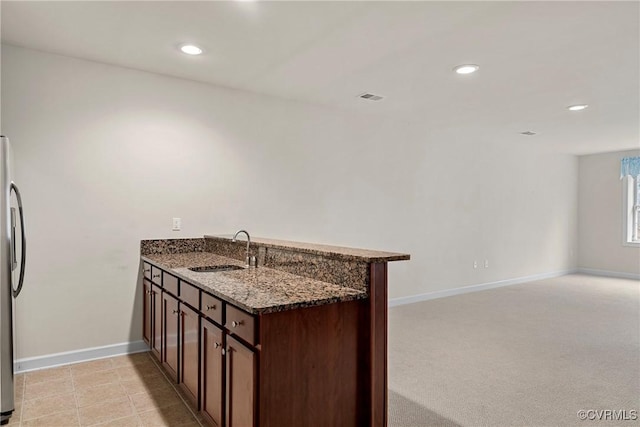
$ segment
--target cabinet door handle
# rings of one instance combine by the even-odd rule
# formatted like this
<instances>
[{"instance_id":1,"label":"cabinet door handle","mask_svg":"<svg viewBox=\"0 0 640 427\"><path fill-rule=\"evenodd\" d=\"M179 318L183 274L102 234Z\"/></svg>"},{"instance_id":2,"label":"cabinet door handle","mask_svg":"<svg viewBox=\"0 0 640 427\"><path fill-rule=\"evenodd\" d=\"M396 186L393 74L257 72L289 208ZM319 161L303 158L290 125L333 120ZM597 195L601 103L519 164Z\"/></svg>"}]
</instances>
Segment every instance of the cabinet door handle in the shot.
<instances>
[{"instance_id":1,"label":"cabinet door handle","mask_svg":"<svg viewBox=\"0 0 640 427\"><path fill-rule=\"evenodd\" d=\"M231 325L235 328L236 327L240 325L243 325L244 323L244 321L240 320L242 321L232 321Z\"/></svg>"},{"instance_id":2,"label":"cabinet door handle","mask_svg":"<svg viewBox=\"0 0 640 427\"><path fill-rule=\"evenodd\" d=\"M173 310L173 312L172 310L173 314L178 314L179 312L179 310Z\"/></svg>"},{"instance_id":3,"label":"cabinet door handle","mask_svg":"<svg viewBox=\"0 0 640 427\"><path fill-rule=\"evenodd\" d=\"M210 306L208 304L206 307L206 311L213 310L217 309L216 308L216 305L215 304Z\"/></svg>"},{"instance_id":4,"label":"cabinet door handle","mask_svg":"<svg viewBox=\"0 0 640 427\"><path fill-rule=\"evenodd\" d=\"M214 348L216 348L216 349L220 347L221 345L220 343L216 342L214 344Z\"/></svg>"},{"instance_id":5,"label":"cabinet door handle","mask_svg":"<svg viewBox=\"0 0 640 427\"><path fill-rule=\"evenodd\" d=\"M221 351L221 354L224 355L226 354L224 347Z\"/></svg>"}]
</instances>

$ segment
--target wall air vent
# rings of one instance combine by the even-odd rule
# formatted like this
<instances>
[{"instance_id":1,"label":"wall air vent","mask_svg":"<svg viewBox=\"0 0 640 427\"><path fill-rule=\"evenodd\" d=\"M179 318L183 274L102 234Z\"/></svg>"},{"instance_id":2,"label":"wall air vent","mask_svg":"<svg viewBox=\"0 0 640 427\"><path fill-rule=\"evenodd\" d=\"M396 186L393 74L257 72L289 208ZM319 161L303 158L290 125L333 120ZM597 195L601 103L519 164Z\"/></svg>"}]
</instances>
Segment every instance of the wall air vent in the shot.
<instances>
[{"instance_id":1,"label":"wall air vent","mask_svg":"<svg viewBox=\"0 0 640 427\"><path fill-rule=\"evenodd\" d=\"M531 136L536 135L536 133L532 131L527 131L519 133L522 135Z\"/></svg>"},{"instance_id":2,"label":"wall air vent","mask_svg":"<svg viewBox=\"0 0 640 427\"><path fill-rule=\"evenodd\" d=\"M359 95L358 96L358 97L364 99L374 101L378 101L383 99L383 96L376 95L371 93L363 93Z\"/></svg>"}]
</instances>

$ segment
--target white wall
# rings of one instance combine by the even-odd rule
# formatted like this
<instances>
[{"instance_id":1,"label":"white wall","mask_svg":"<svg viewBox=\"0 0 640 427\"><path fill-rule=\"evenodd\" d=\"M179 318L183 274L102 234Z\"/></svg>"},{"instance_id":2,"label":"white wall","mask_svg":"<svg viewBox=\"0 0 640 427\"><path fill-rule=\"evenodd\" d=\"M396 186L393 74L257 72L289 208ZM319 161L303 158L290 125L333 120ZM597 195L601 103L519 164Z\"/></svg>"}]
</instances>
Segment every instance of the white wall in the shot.
<instances>
[{"instance_id":1,"label":"white wall","mask_svg":"<svg viewBox=\"0 0 640 427\"><path fill-rule=\"evenodd\" d=\"M640 248L623 246L623 182L620 178L620 161L623 157L640 156L640 149L627 151L579 156L579 255L578 264L580 269L599 270L603 272L624 273L640 276Z\"/></svg>"},{"instance_id":2,"label":"white wall","mask_svg":"<svg viewBox=\"0 0 640 427\"><path fill-rule=\"evenodd\" d=\"M140 339L140 306L134 302L140 238L195 237L210 233L230 233L241 227L258 236L409 252L413 260L390 264L390 294L391 298L574 268L576 264L577 204L577 157L539 152L529 140L506 146L481 137L473 141L460 139L455 128L436 131L426 123L341 111L7 46L2 49L2 129L14 144L16 179L22 187L29 235L29 263L25 289L18 302L18 358ZM183 232L171 232L171 217L182 217ZM473 268L473 260L489 259L489 268Z\"/></svg>"}]
</instances>

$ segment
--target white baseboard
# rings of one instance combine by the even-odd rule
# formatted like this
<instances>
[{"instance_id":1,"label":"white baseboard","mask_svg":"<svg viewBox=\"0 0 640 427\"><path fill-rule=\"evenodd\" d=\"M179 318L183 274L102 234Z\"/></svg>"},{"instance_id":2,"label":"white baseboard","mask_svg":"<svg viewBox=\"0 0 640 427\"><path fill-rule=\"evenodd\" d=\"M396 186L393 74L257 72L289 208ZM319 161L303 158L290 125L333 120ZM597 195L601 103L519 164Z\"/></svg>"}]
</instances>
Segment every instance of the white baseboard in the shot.
<instances>
[{"instance_id":1,"label":"white baseboard","mask_svg":"<svg viewBox=\"0 0 640 427\"><path fill-rule=\"evenodd\" d=\"M621 272L605 270L594 269L584 268L579 268L577 273L598 276L607 277L627 279L640 280L640 274Z\"/></svg>"},{"instance_id":2,"label":"white baseboard","mask_svg":"<svg viewBox=\"0 0 640 427\"><path fill-rule=\"evenodd\" d=\"M136 341L72 351L41 356L16 360L14 364L14 372L18 373L82 362L110 357L147 351L150 349L144 341Z\"/></svg>"},{"instance_id":3,"label":"white baseboard","mask_svg":"<svg viewBox=\"0 0 640 427\"><path fill-rule=\"evenodd\" d=\"M575 268L570 270L565 270L515 278L480 284L461 287L457 288L431 292L405 297L389 299L388 306L392 307L419 302L479 291L518 284L539 280L557 277L578 272Z\"/></svg>"}]
</instances>

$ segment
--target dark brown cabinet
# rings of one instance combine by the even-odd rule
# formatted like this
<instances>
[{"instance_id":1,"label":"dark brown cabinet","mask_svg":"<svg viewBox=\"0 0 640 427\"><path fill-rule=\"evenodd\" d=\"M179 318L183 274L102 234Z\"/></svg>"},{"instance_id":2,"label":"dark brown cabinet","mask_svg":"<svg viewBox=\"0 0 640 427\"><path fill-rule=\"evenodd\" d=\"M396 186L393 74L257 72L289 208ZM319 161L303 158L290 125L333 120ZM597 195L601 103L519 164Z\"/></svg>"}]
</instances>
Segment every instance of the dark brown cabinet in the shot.
<instances>
[{"instance_id":1,"label":"dark brown cabinet","mask_svg":"<svg viewBox=\"0 0 640 427\"><path fill-rule=\"evenodd\" d=\"M161 358L162 322L161 289L150 281L145 278L143 281L143 340L148 344L150 348L159 359ZM149 278L151 269L148 265Z\"/></svg>"},{"instance_id":2,"label":"dark brown cabinet","mask_svg":"<svg viewBox=\"0 0 640 427\"><path fill-rule=\"evenodd\" d=\"M222 310L223 304L221 300L205 293L202 293L201 307L201 311L204 316L210 319L219 324L223 324L222 315Z\"/></svg>"},{"instance_id":3,"label":"dark brown cabinet","mask_svg":"<svg viewBox=\"0 0 640 427\"><path fill-rule=\"evenodd\" d=\"M226 427L250 427L255 425L256 385L256 359L254 351L253 351L235 339L227 336L226 359Z\"/></svg>"},{"instance_id":4,"label":"dark brown cabinet","mask_svg":"<svg viewBox=\"0 0 640 427\"><path fill-rule=\"evenodd\" d=\"M225 346L223 330L208 320L202 318L201 335L201 382L200 395L201 411L212 424L218 427L222 427L223 423L223 418L224 398L223 394L224 384L224 360Z\"/></svg>"},{"instance_id":5,"label":"dark brown cabinet","mask_svg":"<svg viewBox=\"0 0 640 427\"><path fill-rule=\"evenodd\" d=\"M171 378L179 384L194 406L211 425L218 427L295 426L381 426L385 423L375 421L367 402L372 385L366 374L371 369L371 362L363 349L369 349L368 335L360 332L367 324L367 300L353 301L253 315L185 281L152 266L150 275L161 277L160 283L143 279L145 298L145 338Z\"/></svg>"},{"instance_id":6,"label":"dark brown cabinet","mask_svg":"<svg viewBox=\"0 0 640 427\"><path fill-rule=\"evenodd\" d=\"M178 381L178 361L179 351L178 347L179 339L178 333L179 329L179 307L178 300L174 297L166 292L162 292L162 316L163 320L162 343L162 363L174 380Z\"/></svg>"},{"instance_id":7,"label":"dark brown cabinet","mask_svg":"<svg viewBox=\"0 0 640 427\"><path fill-rule=\"evenodd\" d=\"M251 345L256 345L256 334L255 319L252 315L230 305L227 305L225 326L230 332L244 340Z\"/></svg>"},{"instance_id":8,"label":"dark brown cabinet","mask_svg":"<svg viewBox=\"0 0 640 427\"><path fill-rule=\"evenodd\" d=\"M146 279L143 279L143 340L151 347L152 333L153 311L153 307L151 286L151 282Z\"/></svg>"},{"instance_id":9,"label":"dark brown cabinet","mask_svg":"<svg viewBox=\"0 0 640 427\"><path fill-rule=\"evenodd\" d=\"M160 286L162 285L162 271L160 268L153 266L150 267L150 272L151 276L150 278L152 282Z\"/></svg>"},{"instance_id":10,"label":"dark brown cabinet","mask_svg":"<svg viewBox=\"0 0 640 427\"><path fill-rule=\"evenodd\" d=\"M150 297L151 317L151 325L150 340L151 338L150 346L153 353L160 361L162 358L162 305L161 288L152 283Z\"/></svg>"},{"instance_id":11,"label":"dark brown cabinet","mask_svg":"<svg viewBox=\"0 0 640 427\"><path fill-rule=\"evenodd\" d=\"M143 277L146 279L151 280L151 265L147 263L143 263Z\"/></svg>"},{"instance_id":12,"label":"dark brown cabinet","mask_svg":"<svg viewBox=\"0 0 640 427\"><path fill-rule=\"evenodd\" d=\"M198 388L199 380L198 376L199 360L199 325L200 319L198 313L186 305L182 303L180 305L180 344L179 348L180 356L180 371L179 376L181 384L194 404L198 407Z\"/></svg>"}]
</instances>

